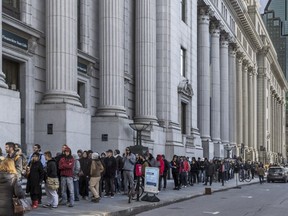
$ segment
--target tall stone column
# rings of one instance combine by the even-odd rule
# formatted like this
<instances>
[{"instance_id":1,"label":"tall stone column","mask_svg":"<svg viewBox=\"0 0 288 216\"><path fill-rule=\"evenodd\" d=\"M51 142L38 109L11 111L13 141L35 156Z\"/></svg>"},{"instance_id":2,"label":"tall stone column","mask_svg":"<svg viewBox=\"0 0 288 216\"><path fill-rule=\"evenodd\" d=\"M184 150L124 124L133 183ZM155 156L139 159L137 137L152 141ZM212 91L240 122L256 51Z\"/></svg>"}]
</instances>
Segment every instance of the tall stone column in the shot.
<instances>
[{"instance_id":1,"label":"tall stone column","mask_svg":"<svg viewBox=\"0 0 288 216\"><path fill-rule=\"evenodd\" d=\"M46 86L47 90L42 103L50 104L61 103L66 103L81 106L77 92L77 15L77 0L50 0L46 2L46 47L47 59Z\"/></svg>"},{"instance_id":2,"label":"tall stone column","mask_svg":"<svg viewBox=\"0 0 288 216\"><path fill-rule=\"evenodd\" d=\"M97 116L110 116L127 117L126 112L124 106L124 0L116 0L118 1L110 0L101 0L100 3L100 105L97 111Z\"/></svg>"},{"instance_id":3,"label":"tall stone column","mask_svg":"<svg viewBox=\"0 0 288 216\"><path fill-rule=\"evenodd\" d=\"M229 70L228 59L229 61L228 48L229 44L228 42L227 35L222 35L221 37L220 52L220 62L221 90L221 136L222 142L225 146L225 144L229 144Z\"/></svg>"},{"instance_id":4,"label":"tall stone column","mask_svg":"<svg viewBox=\"0 0 288 216\"><path fill-rule=\"evenodd\" d=\"M253 133L253 137L254 149L256 153L255 157L257 157L254 159L258 160L259 156L258 148L257 143L258 145L257 138L257 132L258 134L257 125L257 111L258 113L257 106L257 99L258 101L257 92L257 70L258 69L254 68L254 72L252 77L253 79L253 97L254 95L253 102L253 126L254 128Z\"/></svg>"},{"instance_id":5,"label":"tall stone column","mask_svg":"<svg viewBox=\"0 0 288 216\"><path fill-rule=\"evenodd\" d=\"M80 29L79 34L79 39L78 43L80 44L80 48L83 52L88 53L89 51L89 21L90 23L89 14L89 1L91 0L80 0L79 3L80 3L79 8L80 6L80 16L78 19L80 22L80 26L79 24Z\"/></svg>"},{"instance_id":6,"label":"tall stone column","mask_svg":"<svg viewBox=\"0 0 288 216\"><path fill-rule=\"evenodd\" d=\"M230 142L232 145L236 145L236 139L237 131L236 122L237 114L236 116L237 111L236 106L237 108L236 100L237 96L236 91L237 93L236 76L236 48L233 43L233 45L230 46L229 59L229 136Z\"/></svg>"},{"instance_id":7,"label":"tall stone column","mask_svg":"<svg viewBox=\"0 0 288 216\"><path fill-rule=\"evenodd\" d=\"M198 105L199 119L198 117L199 127L200 131L202 140L210 140L210 73L209 62L210 56L209 33L209 20L210 22L209 16L204 9L200 9L200 13L198 17Z\"/></svg>"},{"instance_id":8,"label":"tall stone column","mask_svg":"<svg viewBox=\"0 0 288 216\"><path fill-rule=\"evenodd\" d=\"M245 147L248 147L249 140L248 137L249 130L248 126L249 122L248 109L248 66L246 62L243 69L243 90L242 88L243 94L243 126L242 124L243 130L243 139Z\"/></svg>"},{"instance_id":9,"label":"tall stone column","mask_svg":"<svg viewBox=\"0 0 288 216\"><path fill-rule=\"evenodd\" d=\"M237 126L236 124L237 134L237 139L236 137L238 148L240 148L242 143L243 143L243 93L242 95L243 87L243 77L242 79L243 73L243 57L242 53L237 53L236 68L236 111L237 115L236 118Z\"/></svg>"},{"instance_id":10,"label":"tall stone column","mask_svg":"<svg viewBox=\"0 0 288 216\"><path fill-rule=\"evenodd\" d=\"M198 52L198 86L198 110L199 114L198 123L202 141L203 151L203 156L209 159L214 157L214 147L210 137L210 67L209 69L210 61L210 57L209 24L210 20L208 12L205 8L200 8L198 18L198 48L197 46Z\"/></svg>"},{"instance_id":11,"label":"tall stone column","mask_svg":"<svg viewBox=\"0 0 288 216\"><path fill-rule=\"evenodd\" d=\"M1 48L0 57L0 88L8 88L8 86L5 81L5 75L2 70L2 38L0 41L0 50ZM0 18L0 28L1 26L0 30L1 36L2 34L2 15ZM2 14L2 0L0 0L0 14Z\"/></svg>"},{"instance_id":12,"label":"tall stone column","mask_svg":"<svg viewBox=\"0 0 288 216\"><path fill-rule=\"evenodd\" d=\"M136 37L135 41L136 49L136 68L135 77L136 83L135 87L136 91L136 110L135 121L146 122L156 122L156 55L156 1L152 0L146 0L144 1L136 1Z\"/></svg>"},{"instance_id":13,"label":"tall stone column","mask_svg":"<svg viewBox=\"0 0 288 216\"><path fill-rule=\"evenodd\" d=\"M253 73L252 68L249 68L248 79L248 121L246 124L246 128L248 125L248 147L251 149L253 149L254 145L253 138L254 131L253 122L253 103L254 99L253 92Z\"/></svg>"},{"instance_id":14,"label":"tall stone column","mask_svg":"<svg viewBox=\"0 0 288 216\"><path fill-rule=\"evenodd\" d=\"M220 135L221 137L220 130L221 123L220 114L220 99L221 95L220 90L220 49L220 30L217 25L219 23L212 22L210 26L211 38L211 89L212 87L211 96L211 137L214 144L215 157L220 157L220 146L221 140Z\"/></svg>"}]
</instances>

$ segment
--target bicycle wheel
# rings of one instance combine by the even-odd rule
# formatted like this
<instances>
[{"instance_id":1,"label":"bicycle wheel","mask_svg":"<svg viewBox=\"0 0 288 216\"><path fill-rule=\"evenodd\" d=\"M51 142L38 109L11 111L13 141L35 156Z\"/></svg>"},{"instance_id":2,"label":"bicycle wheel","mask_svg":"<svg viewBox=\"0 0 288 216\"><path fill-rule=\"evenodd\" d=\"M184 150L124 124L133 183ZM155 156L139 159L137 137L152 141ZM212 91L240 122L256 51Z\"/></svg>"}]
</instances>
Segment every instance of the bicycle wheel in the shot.
<instances>
[{"instance_id":1,"label":"bicycle wheel","mask_svg":"<svg viewBox=\"0 0 288 216\"><path fill-rule=\"evenodd\" d=\"M246 182L250 182L252 179L250 175L246 175L245 180Z\"/></svg>"},{"instance_id":2,"label":"bicycle wheel","mask_svg":"<svg viewBox=\"0 0 288 216\"><path fill-rule=\"evenodd\" d=\"M238 175L239 178L239 182L243 182L244 180L243 175L244 177L244 174L241 170Z\"/></svg>"},{"instance_id":3,"label":"bicycle wheel","mask_svg":"<svg viewBox=\"0 0 288 216\"><path fill-rule=\"evenodd\" d=\"M138 191L135 187L135 195L130 198L133 200L137 200L137 196L139 193L139 198L143 195L144 191L144 189L140 184L139 189Z\"/></svg>"}]
</instances>

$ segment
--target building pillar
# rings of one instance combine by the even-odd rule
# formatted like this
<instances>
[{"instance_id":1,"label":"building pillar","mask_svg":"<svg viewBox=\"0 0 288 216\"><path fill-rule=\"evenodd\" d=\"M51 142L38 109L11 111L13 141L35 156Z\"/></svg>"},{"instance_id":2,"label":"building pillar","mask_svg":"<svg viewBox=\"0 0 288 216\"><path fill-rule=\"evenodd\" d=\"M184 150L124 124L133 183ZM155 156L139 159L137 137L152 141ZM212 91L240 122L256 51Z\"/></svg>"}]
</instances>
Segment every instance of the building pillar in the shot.
<instances>
[{"instance_id":1,"label":"building pillar","mask_svg":"<svg viewBox=\"0 0 288 216\"><path fill-rule=\"evenodd\" d=\"M243 57L242 53L237 53L236 68L236 111L237 115L236 118L237 126L236 124L237 134L237 143L238 149L241 148L241 144L243 144L243 92L242 94L243 88ZM236 155L239 156L241 155Z\"/></svg>"},{"instance_id":2,"label":"building pillar","mask_svg":"<svg viewBox=\"0 0 288 216\"><path fill-rule=\"evenodd\" d=\"M220 90L220 39L220 30L218 26L217 27L218 23L212 22L210 26L211 40L211 89L212 87L211 94L211 137L214 144L214 149L215 155L216 157L220 157L221 137L220 139L221 133L220 129L221 124L220 113L220 99L221 95Z\"/></svg>"},{"instance_id":3,"label":"building pillar","mask_svg":"<svg viewBox=\"0 0 288 216\"><path fill-rule=\"evenodd\" d=\"M243 90L242 88L243 94L243 126L242 124L243 130L243 141L245 148L246 149L249 145L248 146L249 142L248 136L249 130L248 123L249 125L248 106L248 67L247 62L244 66L243 71Z\"/></svg>"},{"instance_id":4,"label":"building pillar","mask_svg":"<svg viewBox=\"0 0 288 216\"><path fill-rule=\"evenodd\" d=\"M257 94L257 73L256 68L254 68L254 72L252 77L253 79L253 129L254 127L253 134L253 138L254 148L253 146L255 153L255 160L257 161L259 157L259 155L257 143L257 135L258 131L257 128L257 99L258 101Z\"/></svg>"},{"instance_id":5,"label":"building pillar","mask_svg":"<svg viewBox=\"0 0 288 216\"><path fill-rule=\"evenodd\" d=\"M2 46L2 38L0 41L0 50L1 48L0 57L0 88L8 88L8 86L5 81L5 75L2 70L2 49L3 51ZM2 15L0 18L0 28L1 26L0 30L1 36L2 34ZM2 0L0 0L0 14L2 14Z\"/></svg>"},{"instance_id":6,"label":"building pillar","mask_svg":"<svg viewBox=\"0 0 288 216\"><path fill-rule=\"evenodd\" d=\"M79 97L77 93L77 37L74 35L77 35L77 0L51 0L46 2L47 11L46 28L46 44L47 62L46 93L44 96L43 103L48 104L64 103L71 104L78 106L82 106L79 100Z\"/></svg>"},{"instance_id":7,"label":"building pillar","mask_svg":"<svg viewBox=\"0 0 288 216\"><path fill-rule=\"evenodd\" d=\"M79 3L80 3L79 8L80 6L80 17L77 19L81 22L80 23L79 27L80 29L78 33L80 34L78 44L80 44L80 48L82 52L88 53L89 51L89 20L90 22L89 15L89 1L91 0L80 0Z\"/></svg>"},{"instance_id":8,"label":"building pillar","mask_svg":"<svg viewBox=\"0 0 288 216\"><path fill-rule=\"evenodd\" d=\"M209 24L210 20L208 12L205 8L199 8L198 25L198 83L198 110L199 114L198 123L202 141L203 149L203 156L209 158L213 158L214 148L213 144L210 138L210 65L210 57Z\"/></svg>"},{"instance_id":9,"label":"building pillar","mask_svg":"<svg viewBox=\"0 0 288 216\"><path fill-rule=\"evenodd\" d=\"M230 47L229 58L229 134L230 144L234 146L236 145L236 137L237 133L236 120L237 115L236 114L237 110L236 109L237 106L236 101L237 96L236 91L237 93L236 76L236 49L234 45L231 45Z\"/></svg>"},{"instance_id":10,"label":"building pillar","mask_svg":"<svg viewBox=\"0 0 288 216\"><path fill-rule=\"evenodd\" d=\"M220 64L221 90L221 136L222 144L224 145L228 145L229 143L229 64L228 66L229 58L228 49L229 43L227 37L227 35L222 35L221 37L220 50Z\"/></svg>"},{"instance_id":11,"label":"building pillar","mask_svg":"<svg viewBox=\"0 0 288 216\"><path fill-rule=\"evenodd\" d=\"M253 137L254 133L253 120L253 99L254 101L253 92L253 68L250 68L249 72L248 73L248 122L246 123L246 127L248 127L248 146L250 151L254 150L254 144ZM252 157L248 159L254 160L253 159ZM252 156L252 152L249 154Z\"/></svg>"},{"instance_id":12,"label":"building pillar","mask_svg":"<svg viewBox=\"0 0 288 216\"><path fill-rule=\"evenodd\" d=\"M136 37L135 41L136 53L136 67L135 78L136 82L135 86L136 94L136 108L135 121L142 122L156 122L157 118L156 117L156 1L152 0L147 0L143 1L136 1Z\"/></svg>"},{"instance_id":13,"label":"building pillar","mask_svg":"<svg viewBox=\"0 0 288 216\"><path fill-rule=\"evenodd\" d=\"M124 107L124 0L106 0L104 1L100 1L100 102L99 106L97 110L97 116L115 116L127 118L126 111Z\"/></svg>"}]
</instances>

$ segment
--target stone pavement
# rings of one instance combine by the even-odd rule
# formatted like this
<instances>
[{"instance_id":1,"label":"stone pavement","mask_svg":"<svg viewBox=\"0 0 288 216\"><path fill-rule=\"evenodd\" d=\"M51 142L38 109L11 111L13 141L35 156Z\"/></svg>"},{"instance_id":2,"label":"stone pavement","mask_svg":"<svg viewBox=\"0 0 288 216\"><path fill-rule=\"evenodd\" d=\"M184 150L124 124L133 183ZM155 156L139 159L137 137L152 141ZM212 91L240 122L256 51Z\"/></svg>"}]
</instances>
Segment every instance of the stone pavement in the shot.
<instances>
[{"instance_id":1,"label":"stone pavement","mask_svg":"<svg viewBox=\"0 0 288 216\"><path fill-rule=\"evenodd\" d=\"M24 215L37 216L47 215L51 215L90 216L92 215L97 216L118 216L135 215L138 213L174 203L200 196L204 195L206 187L210 187L211 186L205 186L201 183L197 184L194 184L194 186L188 186L178 191L176 190L172 190L174 185L172 180L168 180L167 186L167 190L162 190L157 196L160 200L160 202L151 202L139 201L139 202L132 200L130 204L128 202L128 197L124 195L120 194L116 194L113 199L109 197L105 198L101 198L100 203L94 203L90 201L83 200L76 202L73 208L70 208L66 206L60 206L56 209L48 209L41 207L30 212ZM227 181L223 187L220 183L213 183L211 187L212 192L212 197L214 192L217 192L234 188L236 187L236 183L235 179ZM259 183L258 177L250 182L244 182L242 183L238 182L238 185L242 187L242 186ZM43 197L43 203L45 203L45 197Z\"/></svg>"}]
</instances>

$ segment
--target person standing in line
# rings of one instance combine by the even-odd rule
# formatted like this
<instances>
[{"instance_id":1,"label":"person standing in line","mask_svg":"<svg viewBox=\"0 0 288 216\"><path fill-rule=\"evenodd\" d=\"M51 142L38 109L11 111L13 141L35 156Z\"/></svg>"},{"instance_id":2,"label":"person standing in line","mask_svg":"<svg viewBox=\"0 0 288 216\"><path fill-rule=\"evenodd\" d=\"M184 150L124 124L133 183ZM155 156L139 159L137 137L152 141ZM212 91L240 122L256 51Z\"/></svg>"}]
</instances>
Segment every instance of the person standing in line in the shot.
<instances>
[{"instance_id":1,"label":"person standing in line","mask_svg":"<svg viewBox=\"0 0 288 216\"><path fill-rule=\"evenodd\" d=\"M172 170L172 174L174 182L174 186L173 190L178 190L180 189L179 176L179 165L180 167L178 157L177 155L174 155L172 161L171 160L170 165Z\"/></svg>"},{"instance_id":2,"label":"person standing in line","mask_svg":"<svg viewBox=\"0 0 288 216\"><path fill-rule=\"evenodd\" d=\"M114 198L115 187L114 182L117 167L116 166L116 160L114 156L113 158L113 152L110 148L107 152L107 156L104 160L104 164L106 171L104 175L105 183L105 193L104 197L107 197L111 195L111 198Z\"/></svg>"},{"instance_id":3,"label":"person standing in line","mask_svg":"<svg viewBox=\"0 0 288 216\"><path fill-rule=\"evenodd\" d=\"M162 158L164 162L164 166L163 177L163 189L165 190L167 186L167 179L168 173L170 166L169 162L165 159L165 155L163 153Z\"/></svg>"},{"instance_id":4,"label":"person standing in line","mask_svg":"<svg viewBox=\"0 0 288 216\"><path fill-rule=\"evenodd\" d=\"M48 177L53 178L58 178L57 171L57 164L55 159L53 157L52 159L52 154L50 151L46 151L44 154L45 158L47 162L46 171L45 177L46 177L45 189L47 197L47 204L44 204L43 207L46 208L57 208L58 206L58 196L57 189L51 189L47 184L47 179Z\"/></svg>"},{"instance_id":5,"label":"person standing in line","mask_svg":"<svg viewBox=\"0 0 288 216\"><path fill-rule=\"evenodd\" d=\"M91 161L88 157L88 151L84 151L81 159L79 159L81 169L79 175L79 192L82 197L84 200L88 200L89 192L88 188L89 186L89 177L90 171L88 167L88 166Z\"/></svg>"},{"instance_id":6,"label":"person standing in line","mask_svg":"<svg viewBox=\"0 0 288 216\"><path fill-rule=\"evenodd\" d=\"M115 157L116 161L116 168L115 185L115 191L116 193L120 193L121 189L122 189L121 186L122 185L121 180L122 179L121 174L123 166L123 159L121 155L120 156L120 152L117 148L114 152Z\"/></svg>"},{"instance_id":7,"label":"person standing in line","mask_svg":"<svg viewBox=\"0 0 288 216\"><path fill-rule=\"evenodd\" d=\"M67 205L68 203L68 207L74 207L74 194L73 175L74 159L71 154L71 149L68 147L66 147L64 151L65 155L65 157L62 157L59 162L59 167L61 179L61 187L62 191L61 192L62 196L62 200L60 201L59 205ZM70 201L71 202L67 203L67 187L69 191L69 197Z\"/></svg>"},{"instance_id":8,"label":"person standing in line","mask_svg":"<svg viewBox=\"0 0 288 216\"><path fill-rule=\"evenodd\" d=\"M81 168L79 160L78 154L73 154L74 161L75 161L73 169L73 177L74 193L74 201L80 201L79 186L79 175Z\"/></svg>"},{"instance_id":9,"label":"person standing in line","mask_svg":"<svg viewBox=\"0 0 288 216\"><path fill-rule=\"evenodd\" d=\"M10 215L14 215L14 209L12 201L12 198L15 197L21 199L25 198L25 194L21 187L21 185L18 180L17 173L13 159L5 158L0 164L0 199L1 200L0 205L0 215L6 216ZM23 214L18 214L18 216L23 216Z\"/></svg>"},{"instance_id":10,"label":"person standing in line","mask_svg":"<svg viewBox=\"0 0 288 216\"><path fill-rule=\"evenodd\" d=\"M42 164L40 161L40 155L38 152L34 152L36 153L33 153L32 158L28 166L27 174L28 172L27 178L26 193L30 193L31 201L32 199L32 208L37 208L39 203L39 200L41 200L42 190L42 183L44 179L44 172Z\"/></svg>"},{"instance_id":11,"label":"person standing in line","mask_svg":"<svg viewBox=\"0 0 288 216\"><path fill-rule=\"evenodd\" d=\"M91 201L97 203L100 201L99 189L99 183L101 178L101 174L104 170L104 165L103 167L102 163L99 158L99 154L95 152L93 153L92 154L92 159L89 165L90 175L89 188L93 195Z\"/></svg>"},{"instance_id":12,"label":"person standing in line","mask_svg":"<svg viewBox=\"0 0 288 216\"><path fill-rule=\"evenodd\" d=\"M15 166L17 173L18 181L21 181L22 177L23 166L22 165L22 158L19 156L17 156L17 152L15 150L15 144L12 142L7 142L5 145L5 150L7 154L6 158L9 158L13 160L15 164Z\"/></svg>"},{"instance_id":13,"label":"person standing in line","mask_svg":"<svg viewBox=\"0 0 288 216\"><path fill-rule=\"evenodd\" d=\"M123 167L124 185L124 195L128 195L128 187L130 184L132 196L134 193L135 195L134 184L134 168L136 161L136 157L131 151L129 147L128 146L125 150L125 154L123 157Z\"/></svg>"}]
</instances>

